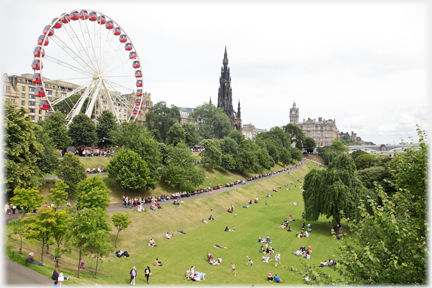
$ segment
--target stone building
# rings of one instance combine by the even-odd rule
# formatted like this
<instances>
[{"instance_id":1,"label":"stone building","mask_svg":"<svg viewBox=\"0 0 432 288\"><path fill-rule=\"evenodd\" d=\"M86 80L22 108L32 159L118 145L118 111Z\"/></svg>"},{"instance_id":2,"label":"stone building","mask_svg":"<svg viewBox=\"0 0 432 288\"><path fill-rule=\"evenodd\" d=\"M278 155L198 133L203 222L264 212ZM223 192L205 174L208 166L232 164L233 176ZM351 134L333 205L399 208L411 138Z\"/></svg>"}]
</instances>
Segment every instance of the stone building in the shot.
<instances>
[{"instance_id":1,"label":"stone building","mask_svg":"<svg viewBox=\"0 0 432 288\"><path fill-rule=\"evenodd\" d=\"M29 109L29 116L36 122L45 119L47 111L39 109L39 103L42 97L35 97L34 93L37 86L32 83L32 74L12 75L8 76L5 72L3 75L3 94L6 99L11 101L14 108L18 108L23 107ZM49 101L53 101L57 98L64 96L81 86L75 84L63 81L51 81L48 79L44 79L45 85L45 91ZM131 94L120 95L123 101L117 100L113 96L114 104L114 109L113 113L117 114L120 122L126 121L132 112L132 109L135 104L136 97L135 92ZM145 121L145 113L153 106L153 102L151 100L151 94L146 92L142 97L143 104L141 108L141 113L138 117L138 121ZM101 102L105 109L111 110L107 102L107 96L101 96ZM95 116L98 117L101 113L101 109L95 104ZM114 95L115 92L109 91L110 95ZM124 102L132 104L126 106ZM104 90L100 89L102 95Z\"/></svg>"},{"instance_id":2,"label":"stone building","mask_svg":"<svg viewBox=\"0 0 432 288\"><path fill-rule=\"evenodd\" d=\"M242 125L240 103L239 99L237 112L234 111L232 104L232 91L231 84L230 69L228 66L228 61L226 47L225 48L223 63L223 67L221 69L220 84L218 92L218 100L217 107L222 108L223 112L227 115L234 129L241 131L242 129Z\"/></svg>"},{"instance_id":3,"label":"stone building","mask_svg":"<svg viewBox=\"0 0 432 288\"><path fill-rule=\"evenodd\" d=\"M331 145L333 140L339 139L339 132L335 123L335 119L330 119L326 120L321 117L318 117L318 121L308 118L307 120L303 119L303 122L299 122L299 108L296 107L296 103L294 102L293 106L290 110L290 123L291 123L301 128L306 137L310 137L315 140L317 147L321 147Z\"/></svg>"},{"instance_id":4,"label":"stone building","mask_svg":"<svg viewBox=\"0 0 432 288\"><path fill-rule=\"evenodd\" d=\"M357 136L357 133L355 133L352 131L351 130L351 135L347 132L340 132L339 138L342 139L345 137L346 138L352 140L352 141L357 143L366 144L366 141L363 141L362 138Z\"/></svg>"},{"instance_id":5,"label":"stone building","mask_svg":"<svg viewBox=\"0 0 432 288\"><path fill-rule=\"evenodd\" d=\"M251 140L255 139L258 134L262 132L267 132L267 129L263 129L257 128L251 123L249 124L244 124L241 131L243 135L244 135L246 139L250 139Z\"/></svg>"},{"instance_id":6,"label":"stone building","mask_svg":"<svg viewBox=\"0 0 432 288\"><path fill-rule=\"evenodd\" d=\"M188 118L190 113L194 112L195 108L181 107L179 107L179 110L181 118L180 125L183 125L185 123L191 123L195 125L196 123L189 121L189 119Z\"/></svg>"}]
</instances>

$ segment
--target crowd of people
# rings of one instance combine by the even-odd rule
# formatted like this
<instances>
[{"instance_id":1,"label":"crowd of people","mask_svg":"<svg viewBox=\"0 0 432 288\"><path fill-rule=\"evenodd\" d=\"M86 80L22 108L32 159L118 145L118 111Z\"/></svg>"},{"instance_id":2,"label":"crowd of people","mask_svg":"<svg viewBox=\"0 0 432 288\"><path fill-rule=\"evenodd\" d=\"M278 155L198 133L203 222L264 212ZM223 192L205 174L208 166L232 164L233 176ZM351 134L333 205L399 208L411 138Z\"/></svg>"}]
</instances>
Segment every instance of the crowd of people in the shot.
<instances>
[{"instance_id":1,"label":"crowd of people","mask_svg":"<svg viewBox=\"0 0 432 288\"><path fill-rule=\"evenodd\" d=\"M75 155L76 155L84 157L106 157L112 155L112 150L107 148L105 149L93 148L87 147L89 148L84 148L80 147L82 148L75 149Z\"/></svg>"}]
</instances>

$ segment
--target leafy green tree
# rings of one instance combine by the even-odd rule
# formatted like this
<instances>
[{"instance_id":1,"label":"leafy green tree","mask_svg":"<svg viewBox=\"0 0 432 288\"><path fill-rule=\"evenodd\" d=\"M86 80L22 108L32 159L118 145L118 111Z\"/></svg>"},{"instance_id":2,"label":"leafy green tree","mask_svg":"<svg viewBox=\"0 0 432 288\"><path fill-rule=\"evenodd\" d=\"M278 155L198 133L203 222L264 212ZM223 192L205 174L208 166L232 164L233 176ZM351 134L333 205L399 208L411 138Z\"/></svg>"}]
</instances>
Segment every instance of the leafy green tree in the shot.
<instances>
[{"instance_id":1,"label":"leafy green tree","mask_svg":"<svg viewBox=\"0 0 432 288\"><path fill-rule=\"evenodd\" d=\"M8 222L8 226L12 228L12 233L8 235L9 239L12 235L16 235L20 237L20 244L19 253L22 254L22 241L24 234L26 231L26 229L21 222L22 219L13 219Z\"/></svg>"},{"instance_id":2,"label":"leafy green tree","mask_svg":"<svg viewBox=\"0 0 432 288\"><path fill-rule=\"evenodd\" d=\"M49 207L50 208L46 208L40 209L38 213L34 214L29 217L26 217L21 220L23 222L26 229L24 236L27 239L32 243L36 241L42 241L41 258L41 264L43 264L43 254L45 243L51 240L52 234L52 230L54 226L55 228L56 223L54 215L55 213L53 208Z\"/></svg>"},{"instance_id":3,"label":"leafy green tree","mask_svg":"<svg viewBox=\"0 0 432 288\"><path fill-rule=\"evenodd\" d=\"M132 222L129 218L127 214L125 213L118 212L118 213L113 214L111 219L114 225L118 231L115 242L114 246L116 247L116 245L118 237L120 231L125 230L128 228L128 227Z\"/></svg>"},{"instance_id":4,"label":"leafy green tree","mask_svg":"<svg viewBox=\"0 0 432 288\"><path fill-rule=\"evenodd\" d=\"M240 148L240 152L235 158L237 165L237 170L241 173L258 173L262 171L262 168L259 163L258 158L259 153L261 149L258 145L252 142L252 141L248 139L243 142Z\"/></svg>"},{"instance_id":5,"label":"leafy green tree","mask_svg":"<svg viewBox=\"0 0 432 288\"><path fill-rule=\"evenodd\" d=\"M41 155L41 158L37 160L37 164L41 172L50 174L54 172L57 167L59 163L58 157L57 157L54 145L51 138L48 135L45 131L42 131L37 134L37 140L42 146L43 147L43 151Z\"/></svg>"},{"instance_id":6,"label":"leafy green tree","mask_svg":"<svg viewBox=\"0 0 432 288\"><path fill-rule=\"evenodd\" d=\"M279 150L276 146L272 140L273 139L266 139L264 142L266 147L268 151L268 153L272 158L275 163L278 163L280 158Z\"/></svg>"},{"instance_id":7,"label":"leafy green tree","mask_svg":"<svg viewBox=\"0 0 432 288\"><path fill-rule=\"evenodd\" d=\"M92 146L98 142L95 125L93 121L89 117L84 114L78 114L73 118L72 122L69 126L69 135L75 147L88 147Z\"/></svg>"},{"instance_id":8,"label":"leafy green tree","mask_svg":"<svg viewBox=\"0 0 432 288\"><path fill-rule=\"evenodd\" d=\"M324 163L325 165L329 165L333 160L334 159L338 156L338 153L336 152L334 152L330 150L330 151L325 152L323 156Z\"/></svg>"},{"instance_id":9,"label":"leafy green tree","mask_svg":"<svg viewBox=\"0 0 432 288\"><path fill-rule=\"evenodd\" d=\"M94 209L84 208L84 209L77 211L73 216L72 220L68 224L66 229L68 232L66 236L69 240L68 244L79 249L77 278L79 278L80 266L79 260L82 258L82 254L87 248L91 248L91 245L94 244L94 233L100 230L104 230L108 231L109 227L103 219L104 215L100 210Z\"/></svg>"},{"instance_id":10,"label":"leafy green tree","mask_svg":"<svg viewBox=\"0 0 432 288\"><path fill-rule=\"evenodd\" d=\"M49 194L47 196L48 200L55 205L54 207L55 211L68 201L66 200L67 194L68 185L63 181L61 180L56 180L55 186L57 186L55 188L51 189Z\"/></svg>"},{"instance_id":11,"label":"leafy green tree","mask_svg":"<svg viewBox=\"0 0 432 288\"><path fill-rule=\"evenodd\" d=\"M159 131L159 135L154 136L160 136L160 140L164 143L166 143L169 129L176 123L180 123L181 119L179 108L171 104L171 108L167 107L166 102L162 101L154 105L145 115L147 128L151 131L155 130Z\"/></svg>"},{"instance_id":12,"label":"leafy green tree","mask_svg":"<svg viewBox=\"0 0 432 288\"><path fill-rule=\"evenodd\" d=\"M51 230L52 234L51 238L53 241L57 246L54 253L56 257L56 267L59 267L59 259L60 259L62 255L62 251L67 249L60 249L61 245L65 242L65 238L67 234L67 225L70 221L72 217L65 209L57 211L54 213L55 225L51 227L53 228Z\"/></svg>"},{"instance_id":13,"label":"leafy green tree","mask_svg":"<svg viewBox=\"0 0 432 288\"><path fill-rule=\"evenodd\" d=\"M236 162L233 156L229 154L222 154L221 159L221 167L223 167L225 169L233 171L236 170Z\"/></svg>"},{"instance_id":14,"label":"leafy green tree","mask_svg":"<svg viewBox=\"0 0 432 288\"><path fill-rule=\"evenodd\" d=\"M36 138L36 133L41 130L40 126L32 122L30 117L24 115L28 114L28 110L22 107L19 109L14 109L8 101L6 107L6 119L5 123L6 129L6 151L5 155L6 161L6 192L11 193L17 187L27 188L32 187L40 187L41 183L41 173L37 165L37 161L42 158L43 148Z\"/></svg>"},{"instance_id":15,"label":"leafy green tree","mask_svg":"<svg viewBox=\"0 0 432 288\"><path fill-rule=\"evenodd\" d=\"M301 128L291 123L286 124L288 125L283 126L283 130L288 133L288 134L290 137L290 143L296 143L295 147L301 150L303 148L303 144L305 137L305 136Z\"/></svg>"},{"instance_id":16,"label":"leafy green tree","mask_svg":"<svg viewBox=\"0 0 432 288\"><path fill-rule=\"evenodd\" d=\"M338 139L334 139L336 140L333 140L331 145L330 146L330 150L332 150L336 152L341 153L349 151L349 148L340 141Z\"/></svg>"},{"instance_id":17,"label":"leafy green tree","mask_svg":"<svg viewBox=\"0 0 432 288\"><path fill-rule=\"evenodd\" d=\"M274 163L275 164L272 158L269 154L266 148L264 147L265 148L261 148L259 154L258 153L259 164L262 168L269 169L272 167L274 167Z\"/></svg>"},{"instance_id":18,"label":"leafy green tree","mask_svg":"<svg viewBox=\"0 0 432 288\"><path fill-rule=\"evenodd\" d=\"M181 143L175 147L171 145L167 147L167 156L165 161L166 163L162 170L163 178L166 183L172 187L176 187L180 189L184 187L201 185L204 181L205 175L204 171L199 171L193 163L194 159L191 152L187 148L185 144Z\"/></svg>"},{"instance_id":19,"label":"leafy green tree","mask_svg":"<svg viewBox=\"0 0 432 288\"><path fill-rule=\"evenodd\" d=\"M284 148L283 147L282 152L280 155L280 160L283 164L284 166L289 165L292 161L291 153L287 150L289 149Z\"/></svg>"},{"instance_id":20,"label":"leafy green tree","mask_svg":"<svg viewBox=\"0 0 432 288\"><path fill-rule=\"evenodd\" d=\"M222 154L229 154L232 156L236 156L239 152L239 146L236 141L232 138L227 137L223 139L222 139L219 141L220 147Z\"/></svg>"},{"instance_id":21,"label":"leafy green tree","mask_svg":"<svg viewBox=\"0 0 432 288\"><path fill-rule=\"evenodd\" d=\"M67 126L66 115L60 112L61 110L57 110L45 119L47 121L43 121L42 124L43 129L49 136L51 138L55 148L58 149L66 149L71 144L71 139L68 133Z\"/></svg>"},{"instance_id":22,"label":"leafy green tree","mask_svg":"<svg viewBox=\"0 0 432 288\"><path fill-rule=\"evenodd\" d=\"M99 259L104 256L106 256L110 254L113 248L113 247L109 242L110 237L109 233L105 230L101 229L96 231L96 232L91 234L92 238L90 241L91 242L90 251L95 254L97 259L95 271L94 276L94 278L97 278L97 272Z\"/></svg>"},{"instance_id":23,"label":"leafy green tree","mask_svg":"<svg viewBox=\"0 0 432 288\"><path fill-rule=\"evenodd\" d=\"M316 144L316 143L314 139L310 137L306 137L305 139L304 137L304 146L303 144L304 148L308 151L306 152L313 152L314 148L315 150Z\"/></svg>"},{"instance_id":24,"label":"leafy green tree","mask_svg":"<svg viewBox=\"0 0 432 288\"><path fill-rule=\"evenodd\" d=\"M355 151L351 153L351 158L352 156L353 160L356 160L357 157L368 153L361 150L355 150Z\"/></svg>"},{"instance_id":25,"label":"leafy green tree","mask_svg":"<svg viewBox=\"0 0 432 288\"><path fill-rule=\"evenodd\" d=\"M117 126L116 118L115 117L113 113L109 110L104 110L98 118L97 117L96 131L98 142L99 147L108 147L112 145L111 138L110 140L110 135L111 131L116 130Z\"/></svg>"},{"instance_id":26,"label":"leafy green tree","mask_svg":"<svg viewBox=\"0 0 432 288\"><path fill-rule=\"evenodd\" d=\"M198 144L200 140L200 138L197 130L195 126L191 123L184 123L182 126L183 130L184 128L185 136L185 142L188 147L190 147Z\"/></svg>"},{"instance_id":27,"label":"leafy green tree","mask_svg":"<svg viewBox=\"0 0 432 288\"><path fill-rule=\"evenodd\" d=\"M236 143L237 143L239 148L243 146L246 142L245 136L242 132L237 130L233 130L228 134L227 138L233 139L234 139ZM225 141L226 139L226 138L224 139Z\"/></svg>"},{"instance_id":28,"label":"leafy green tree","mask_svg":"<svg viewBox=\"0 0 432 288\"><path fill-rule=\"evenodd\" d=\"M196 108L193 112L189 114L189 120L192 122L197 123L198 131L201 139L211 139L215 138L220 139L224 138L226 136L233 130L231 124L227 115L223 113L222 108L213 106L213 104L205 103Z\"/></svg>"},{"instance_id":29,"label":"leafy green tree","mask_svg":"<svg viewBox=\"0 0 432 288\"><path fill-rule=\"evenodd\" d=\"M355 163L358 171L359 170L360 170L372 167L377 163L377 160L375 156L370 154L364 154L357 157L356 156Z\"/></svg>"},{"instance_id":30,"label":"leafy green tree","mask_svg":"<svg viewBox=\"0 0 432 288\"><path fill-rule=\"evenodd\" d=\"M185 142L185 132L183 128L177 123L175 123L169 130L167 136L167 144L169 145L171 144L175 146L179 143L181 143Z\"/></svg>"},{"instance_id":31,"label":"leafy green tree","mask_svg":"<svg viewBox=\"0 0 432 288\"><path fill-rule=\"evenodd\" d=\"M26 189L18 187L13 191L14 195L10 200L10 203L18 207L22 207L21 213L26 214L33 210L37 209L41 206L44 201L44 196L40 195L39 190L35 188L28 188Z\"/></svg>"},{"instance_id":32,"label":"leafy green tree","mask_svg":"<svg viewBox=\"0 0 432 288\"><path fill-rule=\"evenodd\" d=\"M109 174L108 177L114 179L124 189L128 189L135 190L140 189L146 187L147 183L150 179L150 171L147 166L146 162L136 153L134 151L122 149L118 151L117 155L112 158L107 166L107 170Z\"/></svg>"},{"instance_id":33,"label":"leafy green tree","mask_svg":"<svg viewBox=\"0 0 432 288\"><path fill-rule=\"evenodd\" d=\"M145 161L147 166L149 169L149 178L145 187L147 189L154 189L156 188L161 177L158 169L163 163L163 155L165 144L161 143L158 143L153 134L141 124L134 122L123 122L119 127L119 128L111 133L112 140L114 144L136 153Z\"/></svg>"},{"instance_id":34,"label":"leafy green tree","mask_svg":"<svg viewBox=\"0 0 432 288\"><path fill-rule=\"evenodd\" d=\"M298 148L294 148L291 150L291 154L292 160L301 161L303 158L303 156L301 152Z\"/></svg>"},{"instance_id":35,"label":"leafy green tree","mask_svg":"<svg viewBox=\"0 0 432 288\"><path fill-rule=\"evenodd\" d=\"M329 165L327 171L314 169L306 175L303 187L304 191L302 195L305 203L306 219L316 221L321 214L326 216L327 218L332 217L336 223L340 223L342 210L345 215L351 219L359 219L359 214L358 207L363 197L364 187L354 174L356 170L354 162L350 156L346 154L340 154Z\"/></svg>"},{"instance_id":36,"label":"leafy green tree","mask_svg":"<svg viewBox=\"0 0 432 288\"><path fill-rule=\"evenodd\" d=\"M63 180L66 185L70 187L66 190L68 191L68 197L74 198L76 194L76 189L79 182L86 179L87 177L84 166L80 161L78 156L72 153L66 153L63 158L58 167L56 174L59 179Z\"/></svg>"},{"instance_id":37,"label":"leafy green tree","mask_svg":"<svg viewBox=\"0 0 432 288\"><path fill-rule=\"evenodd\" d=\"M220 148L217 144L216 141L208 139L204 139L202 142L202 146L204 147L204 151L203 151L199 154L201 158L201 162L205 164L208 163L213 167L217 165L220 165L221 161L221 158L222 154Z\"/></svg>"},{"instance_id":38,"label":"leafy green tree","mask_svg":"<svg viewBox=\"0 0 432 288\"><path fill-rule=\"evenodd\" d=\"M110 200L109 190L103 181L98 175L90 177L78 183L77 190L77 208L80 209L88 208L90 209L94 208L100 210L103 215L109 206Z\"/></svg>"}]
</instances>

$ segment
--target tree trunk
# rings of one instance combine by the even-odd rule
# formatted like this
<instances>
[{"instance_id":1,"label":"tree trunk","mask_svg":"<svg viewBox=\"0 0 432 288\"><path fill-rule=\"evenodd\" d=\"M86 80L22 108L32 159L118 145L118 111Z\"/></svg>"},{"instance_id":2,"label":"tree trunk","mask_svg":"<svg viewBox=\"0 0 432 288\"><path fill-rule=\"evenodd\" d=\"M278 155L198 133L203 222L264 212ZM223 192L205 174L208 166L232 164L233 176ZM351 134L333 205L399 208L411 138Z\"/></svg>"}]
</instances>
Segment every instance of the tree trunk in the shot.
<instances>
[{"instance_id":1,"label":"tree trunk","mask_svg":"<svg viewBox=\"0 0 432 288\"><path fill-rule=\"evenodd\" d=\"M97 276L97 272L98 262L99 254L97 254L97 260L95 272L94 277L95 279Z\"/></svg>"},{"instance_id":2,"label":"tree trunk","mask_svg":"<svg viewBox=\"0 0 432 288\"><path fill-rule=\"evenodd\" d=\"M79 278L80 266L80 262L82 250L80 248L79 254L78 269L77 274L77 278Z\"/></svg>"},{"instance_id":3,"label":"tree trunk","mask_svg":"<svg viewBox=\"0 0 432 288\"><path fill-rule=\"evenodd\" d=\"M59 267L59 258L60 254L59 256L60 252L60 247L59 249L60 244L58 242L58 246L57 253L58 255L53 254L56 256L56 267Z\"/></svg>"},{"instance_id":4,"label":"tree trunk","mask_svg":"<svg viewBox=\"0 0 432 288\"><path fill-rule=\"evenodd\" d=\"M21 240L21 245L19 249L19 253L22 254L22 236L20 236Z\"/></svg>"},{"instance_id":5,"label":"tree trunk","mask_svg":"<svg viewBox=\"0 0 432 288\"><path fill-rule=\"evenodd\" d=\"M42 240L42 246L41 261L41 265L43 265L43 253L45 241L44 237Z\"/></svg>"},{"instance_id":6,"label":"tree trunk","mask_svg":"<svg viewBox=\"0 0 432 288\"><path fill-rule=\"evenodd\" d=\"M116 248L116 245L118 237L120 231L119 229L116 237L115 245L114 245Z\"/></svg>"}]
</instances>

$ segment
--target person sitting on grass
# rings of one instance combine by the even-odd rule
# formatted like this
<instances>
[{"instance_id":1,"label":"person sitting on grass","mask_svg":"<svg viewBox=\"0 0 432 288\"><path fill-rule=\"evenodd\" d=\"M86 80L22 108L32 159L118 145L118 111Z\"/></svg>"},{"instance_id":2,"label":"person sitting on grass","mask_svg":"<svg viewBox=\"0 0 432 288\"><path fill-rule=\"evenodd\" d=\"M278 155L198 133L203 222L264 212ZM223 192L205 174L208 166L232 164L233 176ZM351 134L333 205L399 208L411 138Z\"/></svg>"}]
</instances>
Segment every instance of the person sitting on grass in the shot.
<instances>
[{"instance_id":1,"label":"person sitting on grass","mask_svg":"<svg viewBox=\"0 0 432 288\"><path fill-rule=\"evenodd\" d=\"M173 236L169 230L166 235L167 240L168 239L171 239L172 235Z\"/></svg>"},{"instance_id":2,"label":"person sitting on grass","mask_svg":"<svg viewBox=\"0 0 432 288\"><path fill-rule=\"evenodd\" d=\"M279 227L279 228L283 228L283 229L287 227L285 223L282 223Z\"/></svg>"},{"instance_id":3,"label":"person sitting on grass","mask_svg":"<svg viewBox=\"0 0 432 288\"><path fill-rule=\"evenodd\" d=\"M271 273L269 273L267 277L268 281L273 282L273 277Z\"/></svg>"},{"instance_id":4,"label":"person sitting on grass","mask_svg":"<svg viewBox=\"0 0 432 288\"><path fill-rule=\"evenodd\" d=\"M158 259L157 257L156 260L154 262L154 266L162 266L162 264Z\"/></svg>"},{"instance_id":5,"label":"person sitting on grass","mask_svg":"<svg viewBox=\"0 0 432 288\"><path fill-rule=\"evenodd\" d=\"M210 215L209 220L213 220L215 219L211 216L213 215Z\"/></svg>"},{"instance_id":6,"label":"person sitting on grass","mask_svg":"<svg viewBox=\"0 0 432 288\"><path fill-rule=\"evenodd\" d=\"M287 230L285 231L290 232L292 231L292 230L290 226L289 225Z\"/></svg>"},{"instance_id":7,"label":"person sitting on grass","mask_svg":"<svg viewBox=\"0 0 432 288\"><path fill-rule=\"evenodd\" d=\"M230 230L227 225L224 231L227 232L231 231Z\"/></svg>"},{"instance_id":8,"label":"person sitting on grass","mask_svg":"<svg viewBox=\"0 0 432 288\"><path fill-rule=\"evenodd\" d=\"M215 260L212 256L209 261L210 264L214 266L220 264L216 261Z\"/></svg>"},{"instance_id":9,"label":"person sitting on grass","mask_svg":"<svg viewBox=\"0 0 432 288\"><path fill-rule=\"evenodd\" d=\"M202 222L206 224L207 224L207 222L203 217Z\"/></svg>"},{"instance_id":10,"label":"person sitting on grass","mask_svg":"<svg viewBox=\"0 0 432 288\"><path fill-rule=\"evenodd\" d=\"M283 282L279 277L277 274L275 274L274 279L275 282L279 283L283 283Z\"/></svg>"},{"instance_id":11,"label":"person sitting on grass","mask_svg":"<svg viewBox=\"0 0 432 288\"><path fill-rule=\"evenodd\" d=\"M220 245L215 245L212 247L219 248L227 249L228 248Z\"/></svg>"},{"instance_id":12,"label":"person sitting on grass","mask_svg":"<svg viewBox=\"0 0 432 288\"><path fill-rule=\"evenodd\" d=\"M261 246L259 252L259 253L263 253L264 252L264 248L265 247Z\"/></svg>"},{"instance_id":13,"label":"person sitting on grass","mask_svg":"<svg viewBox=\"0 0 432 288\"><path fill-rule=\"evenodd\" d=\"M153 247L155 244L154 238L153 237L149 240L148 247Z\"/></svg>"},{"instance_id":14,"label":"person sitting on grass","mask_svg":"<svg viewBox=\"0 0 432 288\"><path fill-rule=\"evenodd\" d=\"M270 257L266 256L262 256L263 260L263 262L269 263L267 262L272 261L272 259Z\"/></svg>"},{"instance_id":15,"label":"person sitting on grass","mask_svg":"<svg viewBox=\"0 0 432 288\"><path fill-rule=\"evenodd\" d=\"M27 257L27 262L28 264L32 264L43 265L39 262L35 261L33 257L34 253L32 252L30 252L28 258Z\"/></svg>"},{"instance_id":16,"label":"person sitting on grass","mask_svg":"<svg viewBox=\"0 0 432 288\"><path fill-rule=\"evenodd\" d=\"M190 267L186 272L184 279L190 280L191 274Z\"/></svg>"},{"instance_id":17,"label":"person sitting on grass","mask_svg":"<svg viewBox=\"0 0 432 288\"><path fill-rule=\"evenodd\" d=\"M304 237L309 237L309 233L306 231L304 235Z\"/></svg>"},{"instance_id":18,"label":"person sitting on grass","mask_svg":"<svg viewBox=\"0 0 432 288\"><path fill-rule=\"evenodd\" d=\"M235 229L233 225L231 231L231 232L235 232Z\"/></svg>"},{"instance_id":19,"label":"person sitting on grass","mask_svg":"<svg viewBox=\"0 0 432 288\"><path fill-rule=\"evenodd\" d=\"M220 256L218 259L218 263L221 264L223 263L222 258Z\"/></svg>"}]
</instances>

